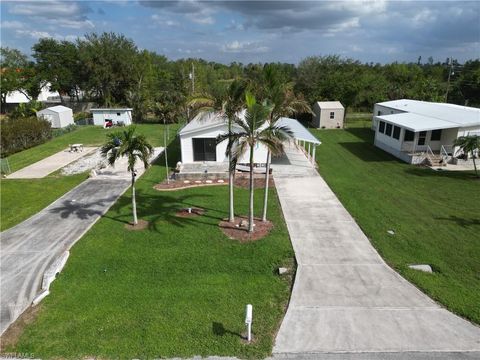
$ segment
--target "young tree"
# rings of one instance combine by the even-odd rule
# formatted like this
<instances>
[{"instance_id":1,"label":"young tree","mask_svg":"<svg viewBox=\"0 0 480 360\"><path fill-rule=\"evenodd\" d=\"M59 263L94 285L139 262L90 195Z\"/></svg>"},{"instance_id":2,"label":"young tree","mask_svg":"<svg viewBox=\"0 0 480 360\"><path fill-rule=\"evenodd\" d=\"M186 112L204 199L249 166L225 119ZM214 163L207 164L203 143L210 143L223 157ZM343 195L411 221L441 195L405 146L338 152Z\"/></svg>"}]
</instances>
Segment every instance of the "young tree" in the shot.
<instances>
[{"instance_id":1,"label":"young tree","mask_svg":"<svg viewBox=\"0 0 480 360\"><path fill-rule=\"evenodd\" d=\"M199 97L192 99L189 103L190 106L197 107L199 111L218 112L225 117L228 123L228 133L230 136L228 139L227 149L228 149L227 153L229 164L229 221L234 222L234 198L233 194L235 167L233 163L231 148L232 136L232 127L238 113L244 108L245 102L245 98L246 82L239 80L234 80L229 86L226 91L215 97Z\"/></svg>"},{"instance_id":2,"label":"young tree","mask_svg":"<svg viewBox=\"0 0 480 360\"><path fill-rule=\"evenodd\" d=\"M286 127L280 127L268 123L267 119L272 110L272 106L265 103L257 103L255 97L249 93L246 94L246 105L245 120L241 119L236 115L234 119L234 124L240 129L237 131L228 132L217 137L217 144L228 139L227 154L232 154L232 162L231 166L234 167L237 161L249 150L249 168L250 172L249 187L250 194L249 209L249 223L248 232L254 232L254 213L253 209L254 205L254 150L257 144L261 144L267 147L271 153L278 154L283 152L283 143L291 135L291 131Z\"/></svg>"},{"instance_id":3,"label":"young tree","mask_svg":"<svg viewBox=\"0 0 480 360\"><path fill-rule=\"evenodd\" d=\"M26 56L18 50L5 47L0 47L0 63L1 85L0 87L1 91L1 106L3 111L6 101L7 94L14 91L20 91L24 92L23 88L24 86L24 75L25 70L29 65L29 63Z\"/></svg>"},{"instance_id":4,"label":"young tree","mask_svg":"<svg viewBox=\"0 0 480 360\"><path fill-rule=\"evenodd\" d=\"M463 151L463 153L467 155L471 153L474 166L475 173L478 178L479 176L475 160L480 153L480 136L474 135L464 136L460 137L455 140L454 145L459 147L459 150Z\"/></svg>"},{"instance_id":5,"label":"young tree","mask_svg":"<svg viewBox=\"0 0 480 360\"><path fill-rule=\"evenodd\" d=\"M149 159L153 152L153 148L151 144L149 144L144 135L136 134L135 130L135 126L130 126L128 129L120 132L107 134L108 141L102 146L101 151L102 155L106 158L109 164L113 166L120 157L125 156L128 158L128 165L127 169L131 174L133 222L133 226L138 224L136 208L135 186L136 174L135 167L139 159L147 169L149 165Z\"/></svg>"}]
</instances>

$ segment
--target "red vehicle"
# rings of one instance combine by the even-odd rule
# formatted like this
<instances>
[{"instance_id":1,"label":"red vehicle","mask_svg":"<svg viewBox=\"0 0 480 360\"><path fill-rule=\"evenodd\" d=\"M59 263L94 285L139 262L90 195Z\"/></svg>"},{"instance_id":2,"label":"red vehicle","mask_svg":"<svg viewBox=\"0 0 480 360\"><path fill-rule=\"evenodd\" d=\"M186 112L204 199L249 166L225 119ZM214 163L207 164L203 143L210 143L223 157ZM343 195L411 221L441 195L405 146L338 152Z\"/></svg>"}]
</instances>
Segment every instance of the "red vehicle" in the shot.
<instances>
[{"instance_id":1,"label":"red vehicle","mask_svg":"<svg viewBox=\"0 0 480 360\"><path fill-rule=\"evenodd\" d=\"M109 128L113 127L113 120L109 119L105 119L104 128Z\"/></svg>"}]
</instances>

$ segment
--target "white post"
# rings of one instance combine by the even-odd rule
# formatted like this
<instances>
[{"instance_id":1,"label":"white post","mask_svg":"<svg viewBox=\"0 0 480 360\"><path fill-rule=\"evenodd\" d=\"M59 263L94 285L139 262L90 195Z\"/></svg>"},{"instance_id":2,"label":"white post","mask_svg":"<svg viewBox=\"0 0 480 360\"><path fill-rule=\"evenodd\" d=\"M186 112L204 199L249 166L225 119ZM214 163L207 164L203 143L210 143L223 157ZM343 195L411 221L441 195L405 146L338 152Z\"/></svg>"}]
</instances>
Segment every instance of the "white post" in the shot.
<instances>
[{"instance_id":1,"label":"white post","mask_svg":"<svg viewBox=\"0 0 480 360\"><path fill-rule=\"evenodd\" d=\"M251 342L251 328L253 316L253 308L251 304L249 304L246 306L246 310L245 323L247 327L247 338L248 342Z\"/></svg>"},{"instance_id":2,"label":"white post","mask_svg":"<svg viewBox=\"0 0 480 360\"><path fill-rule=\"evenodd\" d=\"M315 152L316 148L316 145L314 145L313 148L313 152L312 156L314 165L315 165L315 158L316 150Z\"/></svg>"},{"instance_id":3,"label":"white post","mask_svg":"<svg viewBox=\"0 0 480 360\"><path fill-rule=\"evenodd\" d=\"M309 160L311 159L311 144L309 141L308 146L308 154L310 159Z\"/></svg>"}]
</instances>

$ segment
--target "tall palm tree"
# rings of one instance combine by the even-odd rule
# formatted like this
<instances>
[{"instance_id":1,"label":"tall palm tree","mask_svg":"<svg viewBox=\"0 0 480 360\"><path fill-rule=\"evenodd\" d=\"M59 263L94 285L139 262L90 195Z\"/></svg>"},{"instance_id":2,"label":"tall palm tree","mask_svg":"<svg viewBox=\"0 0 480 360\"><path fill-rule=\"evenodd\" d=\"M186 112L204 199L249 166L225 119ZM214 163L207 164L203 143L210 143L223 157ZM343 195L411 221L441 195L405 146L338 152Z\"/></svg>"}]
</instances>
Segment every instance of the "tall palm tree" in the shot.
<instances>
[{"instance_id":1,"label":"tall palm tree","mask_svg":"<svg viewBox=\"0 0 480 360\"><path fill-rule=\"evenodd\" d=\"M248 218L249 222L248 232L254 232L254 216L253 212L254 198L254 150L257 144L261 144L266 146L270 153L277 154L283 152L283 144L285 140L291 136L291 131L286 127L280 127L267 123L267 118L272 110L270 105L257 103L255 97L248 92L245 97L246 99L246 106L245 119L240 119L237 115L234 119L234 124L239 128L217 137L217 144L228 139L227 153L232 155L232 166L234 169L236 162L249 150L249 170L250 174L249 183L250 197Z\"/></svg>"},{"instance_id":2,"label":"tall palm tree","mask_svg":"<svg viewBox=\"0 0 480 360\"><path fill-rule=\"evenodd\" d=\"M306 101L299 97L295 96L292 83L282 83L277 72L273 66L265 66L263 74L263 87L262 92L267 101L272 104L268 119L269 124L272 125L276 123L281 117L288 116L297 113L309 113L313 114L312 110ZM266 221L267 219L268 198L269 186L269 176L271 161L271 155L270 150L267 155L267 159L265 175L265 188L263 209L262 216L262 221Z\"/></svg>"},{"instance_id":3,"label":"tall palm tree","mask_svg":"<svg viewBox=\"0 0 480 360\"><path fill-rule=\"evenodd\" d=\"M220 115L225 117L228 123L228 134L232 135L232 128L235 117L245 106L245 100L246 82L239 80L234 80L223 94L216 96L211 96L197 97L190 100L189 105L197 109L197 112L218 112ZM229 221L234 222L234 195L233 197L234 187L233 185L234 181L235 168L232 164L232 152L229 150L227 155L229 164ZM227 150L233 148L229 145L231 142L231 135L225 140L228 140Z\"/></svg>"},{"instance_id":4,"label":"tall palm tree","mask_svg":"<svg viewBox=\"0 0 480 360\"><path fill-rule=\"evenodd\" d=\"M480 177L479 176L476 164L475 159L480 153L480 136L474 135L464 136L457 138L454 142L454 146L458 146L459 150L463 151L463 153L467 154L471 153L475 171L476 177Z\"/></svg>"},{"instance_id":5,"label":"tall palm tree","mask_svg":"<svg viewBox=\"0 0 480 360\"><path fill-rule=\"evenodd\" d=\"M110 165L114 166L115 162L121 157L126 156L128 160L127 170L131 173L133 224L137 226L138 222L136 208L135 186L136 174L135 167L139 159L147 169L149 165L149 159L153 152L153 148L151 144L149 144L145 136L141 134L136 134L135 130L136 130L135 126L131 126L126 130L108 134L107 137L107 142L101 147L101 153L107 160Z\"/></svg>"}]
</instances>

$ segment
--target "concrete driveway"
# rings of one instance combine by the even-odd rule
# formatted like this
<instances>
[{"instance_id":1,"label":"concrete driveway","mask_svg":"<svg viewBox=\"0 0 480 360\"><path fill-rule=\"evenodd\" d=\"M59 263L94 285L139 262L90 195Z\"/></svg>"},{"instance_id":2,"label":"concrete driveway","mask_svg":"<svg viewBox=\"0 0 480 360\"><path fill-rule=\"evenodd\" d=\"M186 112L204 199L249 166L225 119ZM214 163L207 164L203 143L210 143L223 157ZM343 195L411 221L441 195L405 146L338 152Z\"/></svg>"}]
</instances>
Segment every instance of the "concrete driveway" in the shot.
<instances>
[{"instance_id":1,"label":"concrete driveway","mask_svg":"<svg viewBox=\"0 0 480 360\"><path fill-rule=\"evenodd\" d=\"M12 228L0 233L0 295L0 334L4 332L12 322L16 320L19 315L28 308L40 289L44 272L63 252L67 250L88 231L93 224L101 217L130 186L130 174L126 172L126 159L120 159L115 168L108 168L102 171L98 177L87 180L32 217ZM156 148L152 160L162 152L163 148ZM139 178L143 173L144 169L142 165L137 172Z\"/></svg>"},{"instance_id":2,"label":"concrete driveway","mask_svg":"<svg viewBox=\"0 0 480 360\"><path fill-rule=\"evenodd\" d=\"M23 168L7 176L10 179L25 179L42 178L55 171L75 161L97 149L96 147L85 147L83 151L75 152L70 152L68 148L55 154Z\"/></svg>"},{"instance_id":3,"label":"concrete driveway","mask_svg":"<svg viewBox=\"0 0 480 360\"><path fill-rule=\"evenodd\" d=\"M296 358L294 354L356 353L451 352L480 351L480 328L458 317L442 308L385 264L356 223L324 181L313 168L303 154L291 146L287 151L287 158L272 165L276 187L297 259L298 265L293 291L287 312L277 336L273 352L280 358Z\"/></svg>"}]
</instances>

